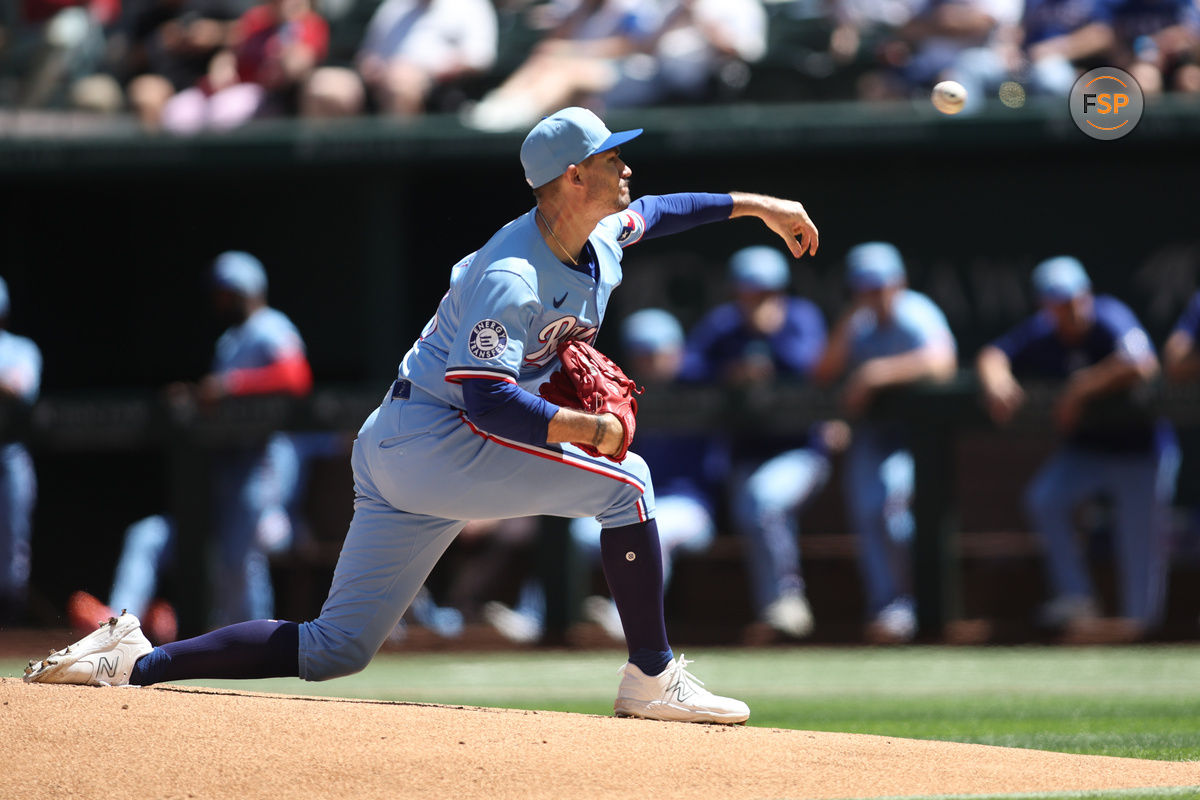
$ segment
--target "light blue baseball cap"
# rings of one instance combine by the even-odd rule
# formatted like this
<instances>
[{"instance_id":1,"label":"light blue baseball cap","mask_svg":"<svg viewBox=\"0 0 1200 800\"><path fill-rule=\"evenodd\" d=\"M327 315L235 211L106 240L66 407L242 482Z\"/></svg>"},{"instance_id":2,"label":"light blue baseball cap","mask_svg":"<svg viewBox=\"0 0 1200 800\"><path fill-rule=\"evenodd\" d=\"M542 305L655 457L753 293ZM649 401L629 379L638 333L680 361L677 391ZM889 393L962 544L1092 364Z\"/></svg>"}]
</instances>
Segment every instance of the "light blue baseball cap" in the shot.
<instances>
[{"instance_id":1,"label":"light blue baseball cap","mask_svg":"<svg viewBox=\"0 0 1200 800\"><path fill-rule=\"evenodd\" d=\"M631 314L622 322L620 331L623 346L631 354L653 353L683 345L684 335L681 325L671 313L659 308L647 308Z\"/></svg>"},{"instance_id":2,"label":"light blue baseball cap","mask_svg":"<svg viewBox=\"0 0 1200 800\"><path fill-rule=\"evenodd\" d=\"M901 254L895 246L886 242L867 242L854 247L846 254L846 281L853 291L869 291L899 284L905 280L906 272Z\"/></svg>"},{"instance_id":3,"label":"light blue baseball cap","mask_svg":"<svg viewBox=\"0 0 1200 800\"><path fill-rule=\"evenodd\" d=\"M1082 264L1078 259L1068 256L1058 256L1043 261L1036 266L1032 274L1032 280L1035 292L1041 302L1065 302L1091 290L1091 281Z\"/></svg>"},{"instance_id":4,"label":"light blue baseball cap","mask_svg":"<svg viewBox=\"0 0 1200 800\"><path fill-rule=\"evenodd\" d=\"M8 289L6 281L0 276L0 316L6 316L10 310L10 301Z\"/></svg>"},{"instance_id":5,"label":"light blue baseball cap","mask_svg":"<svg viewBox=\"0 0 1200 800\"><path fill-rule=\"evenodd\" d=\"M590 156L619 146L642 134L642 128L614 133L592 112L581 107L568 107L544 118L534 126L523 142L520 155L527 182L535 189L561 176L571 164L578 164Z\"/></svg>"},{"instance_id":6,"label":"light blue baseball cap","mask_svg":"<svg viewBox=\"0 0 1200 800\"><path fill-rule=\"evenodd\" d=\"M776 249L766 246L751 246L735 252L730 258L729 271L730 278L736 289L747 291L779 291L787 286L790 276L790 267L785 257Z\"/></svg>"},{"instance_id":7,"label":"light blue baseball cap","mask_svg":"<svg viewBox=\"0 0 1200 800\"><path fill-rule=\"evenodd\" d=\"M241 251L227 251L217 256L213 264L212 273L214 286L245 296L253 296L265 293L267 286L267 277L261 262L251 254Z\"/></svg>"}]
</instances>

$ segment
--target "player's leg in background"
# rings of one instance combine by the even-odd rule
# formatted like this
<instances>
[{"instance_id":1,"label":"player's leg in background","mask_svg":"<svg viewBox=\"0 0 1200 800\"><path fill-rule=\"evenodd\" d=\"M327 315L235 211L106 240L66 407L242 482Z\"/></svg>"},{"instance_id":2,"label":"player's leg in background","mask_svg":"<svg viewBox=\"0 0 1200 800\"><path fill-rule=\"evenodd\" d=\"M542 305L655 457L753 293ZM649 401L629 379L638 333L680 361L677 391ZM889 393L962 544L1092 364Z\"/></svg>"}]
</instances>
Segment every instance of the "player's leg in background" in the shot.
<instances>
[{"instance_id":1,"label":"player's leg in background","mask_svg":"<svg viewBox=\"0 0 1200 800\"><path fill-rule=\"evenodd\" d=\"M174 563L176 535L173 519L160 515L154 515L135 522L126 529L107 604L88 592L81 590L72 593L67 604L67 616L76 632L82 635L94 631L97 623L119 615L124 611L140 618L143 631L151 641L158 644L173 641L177 634L177 620L173 607L166 600L153 598L161 576Z\"/></svg>"},{"instance_id":2,"label":"player's leg in background","mask_svg":"<svg viewBox=\"0 0 1200 800\"><path fill-rule=\"evenodd\" d=\"M910 508L913 485L913 466L910 453L898 447L895 436L864 425L856 429L846 457L846 471L843 487L847 511L859 541L859 566L864 585L868 615L871 621L867 631L881 640L907 640L915 634L915 612L912 595L910 560L913 525Z\"/></svg>"},{"instance_id":3,"label":"player's leg in background","mask_svg":"<svg viewBox=\"0 0 1200 800\"><path fill-rule=\"evenodd\" d=\"M266 549L272 543L262 536L265 521L282 522L286 520L285 504L295 488L299 473L299 463L295 448L286 435L276 434L265 447L220 457L215 477L218 527L217 534L218 567L216 574L213 619L218 626L245 620L269 618L274 614L274 595ZM290 539L290 529L283 538Z\"/></svg>"},{"instance_id":4,"label":"player's leg in background","mask_svg":"<svg viewBox=\"0 0 1200 800\"><path fill-rule=\"evenodd\" d=\"M1087 567L1084 551L1078 539L1073 516L1078 503L1102 490L1104 479L1096 460L1085 453L1069 448L1062 448L1051 456L1035 475L1025 494L1024 503L1028 517L1043 546L1052 597L1041 612L1040 624L1050 627L1061 627L1071 622L1098 616L1093 585Z\"/></svg>"},{"instance_id":5,"label":"player's leg in background","mask_svg":"<svg viewBox=\"0 0 1200 800\"><path fill-rule=\"evenodd\" d=\"M0 453L0 624L10 624L21 619L26 605L31 564L31 517L36 495L36 479L31 460L25 448L18 444L7 444Z\"/></svg>"},{"instance_id":6,"label":"player's leg in background","mask_svg":"<svg viewBox=\"0 0 1200 800\"><path fill-rule=\"evenodd\" d=\"M151 603L160 575L173 560L176 536L173 521L166 516L154 515L133 523L126 530L109 600L109 608L119 613L123 609L136 616L143 616Z\"/></svg>"},{"instance_id":7,"label":"player's leg in background","mask_svg":"<svg viewBox=\"0 0 1200 800\"><path fill-rule=\"evenodd\" d=\"M1149 631L1161 624L1165 608L1169 567L1169 535L1170 513L1180 461L1179 449L1172 441L1154 454L1138 457L1109 457L1109 491L1113 499L1116 518L1114 548L1118 558L1117 571L1119 579L1121 616L1135 622L1142 631Z\"/></svg>"},{"instance_id":8,"label":"player's leg in background","mask_svg":"<svg viewBox=\"0 0 1200 800\"><path fill-rule=\"evenodd\" d=\"M701 552L709 547L716 533L711 513L703 503L686 493L656 497L656 518L662 555L664 594L669 586L676 554L683 552ZM601 563L601 543L602 527L594 517L572 519L568 529L584 564L592 566ZM586 619L601 626L610 637L622 641L625 637L615 602L605 597L595 595L584 598L583 614ZM541 613L544 617L544 594Z\"/></svg>"},{"instance_id":9,"label":"player's leg in background","mask_svg":"<svg viewBox=\"0 0 1200 800\"><path fill-rule=\"evenodd\" d=\"M799 448L774 457L761 465L737 488L734 500L734 511L739 530L746 539L754 602L760 618L780 632L796 637L808 636L812 629L812 614L807 601L800 565L799 527L798 516L800 509L829 481L830 463L824 454L805 448Z\"/></svg>"},{"instance_id":10,"label":"player's leg in background","mask_svg":"<svg viewBox=\"0 0 1200 800\"><path fill-rule=\"evenodd\" d=\"M697 498L687 494L670 494L656 498L656 516L663 555L664 588L669 586L676 557L682 553L699 553L709 549L716 535L716 527L710 509Z\"/></svg>"}]
</instances>

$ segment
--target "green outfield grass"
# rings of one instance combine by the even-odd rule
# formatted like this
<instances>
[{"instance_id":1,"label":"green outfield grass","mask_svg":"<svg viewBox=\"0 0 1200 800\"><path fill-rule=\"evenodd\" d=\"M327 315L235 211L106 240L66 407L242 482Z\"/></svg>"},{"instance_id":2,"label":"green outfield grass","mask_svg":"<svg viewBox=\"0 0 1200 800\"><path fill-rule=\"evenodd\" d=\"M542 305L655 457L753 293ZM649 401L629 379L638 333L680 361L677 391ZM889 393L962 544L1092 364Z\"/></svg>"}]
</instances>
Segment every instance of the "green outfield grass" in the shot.
<instances>
[{"instance_id":1,"label":"green outfield grass","mask_svg":"<svg viewBox=\"0 0 1200 800\"><path fill-rule=\"evenodd\" d=\"M1069 752L1171 760L1200 760L1200 645L1090 648L874 648L712 649L696 652L695 672L712 690L742 698L752 706L751 725L946 740ZM315 685L292 679L253 681L194 681L190 684L286 693L610 714L623 652L538 652L523 653L383 654L359 675ZM18 676L21 665L0 661L4 674ZM1189 796L1149 793L1145 797ZM1144 795L1115 794L1123 800Z\"/></svg>"}]
</instances>

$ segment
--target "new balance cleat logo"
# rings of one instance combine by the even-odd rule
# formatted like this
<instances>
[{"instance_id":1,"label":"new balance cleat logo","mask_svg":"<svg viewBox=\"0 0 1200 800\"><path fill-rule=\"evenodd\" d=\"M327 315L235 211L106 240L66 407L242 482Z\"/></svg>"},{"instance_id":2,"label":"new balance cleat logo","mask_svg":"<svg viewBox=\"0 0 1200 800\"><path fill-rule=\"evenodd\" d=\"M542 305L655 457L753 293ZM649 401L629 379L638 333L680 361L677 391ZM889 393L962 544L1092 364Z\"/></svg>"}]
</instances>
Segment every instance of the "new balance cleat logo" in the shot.
<instances>
[{"instance_id":1,"label":"new balance cleat logo","mask_svg":"<svg viewBox=\"0 0 1200 800\"><path fill-rule=\"evenodd\" d=\"M674 692L676 700L681 703L685 703L687 699L695 694L695 690L690 687L682 680L678 680L673 686L668 687L668 694Z\"/></svg>"},{"instance_id":2,"label":"new balance cleat logo","mask_svg":"<svg viewBox=\"0 0 1200 800\"><path fill-rule=\"evenodd\" d=\"M117 670L119 663L119 658L115 657L111 659L107 657L101 656L98 662L96 675L104 674L110 678L116 678Z\"/></svg>"}]
</instances>

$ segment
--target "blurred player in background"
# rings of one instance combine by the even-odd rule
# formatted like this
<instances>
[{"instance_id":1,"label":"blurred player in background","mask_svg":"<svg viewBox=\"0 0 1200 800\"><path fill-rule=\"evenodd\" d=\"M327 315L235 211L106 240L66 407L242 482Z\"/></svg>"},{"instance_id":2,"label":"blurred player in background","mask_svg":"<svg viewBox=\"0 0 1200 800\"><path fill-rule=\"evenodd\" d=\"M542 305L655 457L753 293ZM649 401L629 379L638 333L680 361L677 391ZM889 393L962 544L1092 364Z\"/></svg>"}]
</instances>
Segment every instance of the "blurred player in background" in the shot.
<instances>
[{"instance_id":1,"label":"blurred player in background","mask_svg":"<svg viewBox=\"0 0 1200 800\"><path fill-rule=\"evenodd\" d=\"M1073 523L1074 510L1084 501L1104 493L1113 503L1114 550L1120 573L1120 614L1127 624L1126 634L1133 639L1155 628L1162 620L1166 590L1168 517L1180 457L1172 429L1148 408L1145 391L1160 369L1151 341L1129 307L1112 296L1093 295L1090 278L1077 258L1062 256L1041 262L1032 274L1040 311L983 349L976 360L986 406L994 420L1006 423L1025 400L1017 375L1065 379L1054 409L1055 423L1064 441L1032 481L1025 498L1026 510L1045 547L1052 598L1043 610L1042 623L1081 633L1100 616L1095 594Z\"/></svg>"},{"instance_id":2,"label":"blurred player in background","mask_svg":"<svg viewBox=\"0 0 1200 800\"><path fill-rule=\"evenodd\" d=\"M1200 379L1200 312L1200 292L1196 292L1192 298L1174 328L1164 347L1164 366L1167 377L1173 381L1182 382Z\"/></svg>"},{"instance_id":3,"label":"blurred player in background","mask_svg":"<svg viewBox=\"0 0 1200 800\"><path fill-rule=\"evenodd\" d=\"M690 382L718 382L746 393L776 381L807 380L824 350L827 330L820 310L807 299L787 296L791 270L783 254L770 246L752 246L735 252L727 265L734 299L708 312L689 333L683 377ZM831 469L823 422L807 437L789 440L778 435L740 435L733 445L734 474L733 509L740 533L746 538L753 600L758 617L775 631L797 639L811 634L813 619L800 569L798 518L801 509L826 484Z\"/></svg>"},{"instance_id":4,"label":"blurred player in background","mask_svg":"<svg viewBox=\"0 0 1200 800\"><path fill-rule=\"evenodd\" d=\"M370 662L446 549L468 520L546 514L567 517L595 516L601 520L603 570L622 619L628 653L613 709L617 715L690 722L743 723L750 715L745 703L713 694L694 678L668 644L664 614L661 554L651 478L643 458L626 451L629 431L615 413L593 414L554 404L534 393L562 365L557 346L571 339L594 340L612 292L621 281L623 249L647 236L669 235L703 224L748 216L760 219L797 257L818 251L818 231L800 202L746 193L684 193L633 198L620 146L640 135L641 129L613 134L592 112L573 106L539 121L521 144L521 163L537 204L452 267L449 289L420 337L401 362L398 377L360 430L351 458L356 488L354 512L322 613L310 623L264 620L234 624L202 636L152 649L134 616L123 615L79 642L29 667L25 678L32 682L150 684L186 678L295 676L318 681L358 672Z\"/></svg>"},{"instance_id":5,"label":"blurred player in background","mask_svg":"<svg viewBox=\"0 0 1200 800\"><path fill-rule=\"evenodd\" d=\"M637 436L638 452L648 463L655 480L657 511L656 518L662 554L664 592L669 585L675 555L706 550L715 535L714 499L728 473L728 454L723 442L707 434L686 433L641 427ZM677 379L684 360L684 333L677 319L664 309L650 308L634 312L621 323L621 343L627 357L628 375L651 392L671 385ZM516 609L494 601L484 607L485 618L507 638L520 642L536 641L542 637L546 613L545 594L540 581L526 581ZM569 532L589 565L601 565L602 526L593 516L572 519ZM620 641L625 638L616 605L606 597L591 596L584 599L584 617L601 626L610 637Z\"/></svg>"},{"instance_id":6,"label":"blurred player in background","mask_svg":"<svg viewBox=\"0 0 1200 800\"><path fill-rule=\"evenodd\" d=\"M0 624L10 624L20 620L26 606L31 564L31 517L36 497L36 479L31 459L24 445L10 436L0 437ZM32 340L7 331L10 305L7 283L0 277L0 403L10 408L31 406L38 397L43 363L40 350Z\"/></svg>"},{"instance_id":7,"label":"blurred player in background","mask_svg":"<svg viewBox=\"0 0 1200 800\"><path fill-rule=\"evenodd\" d=\"M292 531L286 507L295 497L300 467L296 446L288 435L277 432L266 441L217 453L214 476L217 561L212 600L214 625L272 616L274 600L267 553L287 547ZM181 404L199 403L204 410L229 397L279 393L304 396L312 389L312 375L300 334L285 314L266 305L267 277L260 261L248 253L233 250L219 255L211 268L215 310L229 326L217 341L211 372L197 384L168 387L174 402ZM77 592L69 599L68 616L77 629L91 630L98 621L124 609L146 615L147 630L158 642L174 639L174 612L162 602L152 603L161 570L174 559L175 524L167 517L151 516L128 528L107 607L87 592Z\"/></svg>"},{"instance_id":8,"label":"blurred player in background","mask_svg":"<svg viewBox=\"0 0 1200 800\"><path fill-rule=\"evenodd\" d=\"M942 311L926 296L907 288L905 267L899 251L887 242L868 242L852 248L846 256L847 280L853 300L832 331L828 346L813 374L824 385L845 375L841 401L853 427L852 441L847 453L844 489L848 514L859 539L859 557L870 621L866 633L869 640L883 643L906 641L915 636L916 622L911 563L911 542L915 527L910 508L914 484L914 466L908 443L909 431L902 423L870 419L870 406L881 391L929 380L949 380L957 366L956 344Z\"/></svg>"}]
</instances>

